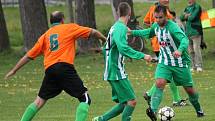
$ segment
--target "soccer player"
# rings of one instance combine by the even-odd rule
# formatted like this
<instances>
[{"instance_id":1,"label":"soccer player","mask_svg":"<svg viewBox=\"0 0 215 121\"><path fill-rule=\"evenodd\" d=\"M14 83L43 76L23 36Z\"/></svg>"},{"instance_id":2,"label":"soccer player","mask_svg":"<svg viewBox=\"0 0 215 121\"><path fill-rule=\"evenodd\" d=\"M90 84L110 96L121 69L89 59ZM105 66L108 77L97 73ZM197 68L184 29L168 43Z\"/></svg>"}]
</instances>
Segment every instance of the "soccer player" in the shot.
<instances>
[{"instance_id":1,"label":"soccer player","mask_svg":"<svg viewBox=\"0 0 215 121\"><path fill-rule=\"evenodd\" d=\"M154 15L156 19L156 23L153 24L151 28L144 30L134 30L130 32L134 36L138 36L145 37L149 38L154 36L155 35L157 36L160 46L160 52L159 61L156 70L155 74L156 82L156 87L155 91L152 96L151 99L150 107L146 110L148 115L152 121L156 121L157 120L156 113L160 104L162 99L163 91L167 82L171 82L174 83L179 86L183 86L189 97L189 100L194 107L198 117L200 117L204 116L203 110L202 109L198 100L200 98L199 97L198 93L194 90L192 76L189 68L190 64L190 58L187 51L189 40L182 30L179 27L176 23L171 20L168 20L166 16L167 15L167 11L165 6L159 5L155 8L155 12Z\"/></svg>"},{"instance_id":2,"label":"soccer player","mask_svg":"<svg viewBox=\"0 0 215 121\"><path fill-rule=\"evenodd\" d=\"M86 88L83 84L83 82L80 78L76 71L74 66L75 52L75 44L77 39L81 37L86 39L92 36L102 40L102 41L106 41L106 39L101 33L96 30L87 27L83 27L73 23L69 24L64 24L64 15L61 11L56 11L51 13L50 20L52 27L48 30L39 38L37 42L32 49L28 51L26 55L20 59L13 69L6 74L5 79L15 74L17 71L31 60L42 54L44 57L45 76L43 80L42 85L39 91L39 93L34 102L29 105L22 116L21 121L31 121L35 114L44 106L48 99L53 98L59 94L63 90L71 96L77 98L80 102L77 108L76 113L76 117L75 121L87 121L88 110L91 100Z\"/></svg>"},{"instance_id":3,"label":"soccer player","mask_svg":"<svg viewBox=\"0 0 215 121\"><path fill-rule=\"evenodd\" d=\"M107 121L117 116L122 113L122 121L130 121L133 111L135 108L136 103L135 94L130 82L125 72L124 63L124 58L127 57L135 59L144 59L147 61L151 61L151 56L145 54L141 52L136 51L129 46L128 47L127 38L127 30L128 32L127 23L130 18L131 10L131 9L128 3L124 2L121 2L118 7L118 14L120 18L119 19L111 28L108 36L106 45L104 47L105 65L104 80L107 80L112 88L112 100L118 103L114 106L108 111L102 115L94 118L93 121Z\"/></svg>"},{"instance_id":4,"label":"soccer player","mask_svg":"<svg viewBox=\"0 0 215 121\"><path fill-rule=\"evenodd\" d=\"M144 24L148 26L149 28L155 21L156 23L156 20L154 16L154 13L156 6L160 5L167 6L165 7L169 8L169 0L158 0L158 2L156 2L153 6L152 5L144 18ZM173 83L169 83L170 89L172 93L173 102L173 106L185 106L187 104L185 99L184 101L183 99L182 99L179 93L178 87ZM157 57L157 58L159 57L160 49L159 50L160 46L158 40L156 36L154 36L153 38L152 36L151 42L153 50ZM148 104L150 103L150 99L152 95L156 88L155 89L155 84L154 84L149 91L145 92L143 95L144 99L148 102ZM166 17L169 19L173 19L173 17L170 12L168 8Z\"/></svg>"}]
</instances>

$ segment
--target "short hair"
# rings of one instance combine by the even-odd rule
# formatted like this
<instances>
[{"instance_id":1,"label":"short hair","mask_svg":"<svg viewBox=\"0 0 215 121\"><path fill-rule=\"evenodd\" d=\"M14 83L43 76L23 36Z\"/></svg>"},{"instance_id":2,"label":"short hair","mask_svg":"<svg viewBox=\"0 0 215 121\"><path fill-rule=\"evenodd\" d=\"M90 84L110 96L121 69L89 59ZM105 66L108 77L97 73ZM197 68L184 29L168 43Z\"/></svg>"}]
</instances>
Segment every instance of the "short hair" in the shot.
<instances>
[{"instance_id":1,"label":"short hair","mask_svg":"<svg viewBox=\"0 0 215 121\"><path fill-rule=\"evenodd\" d=\"M62 12L58 11L55 11L51 13L50 16L50 22L51 24L56 23L60 23L64 18L64 14Z\"/></svg>"},{"instance_id":2,"label":"short hair","mask_svg":"<svg viewBox=\"0 0 215 121\"><path fill-rule=\"evenodd\" d=\"M176 17L176 12L174 11L169 11L172 16L175 17Z\"/></svg>"},{"instance_id":3,"label":"short hair","mask_svg":"<svg viewBox=\"0 0 215 121\"><path fill-rule=\"evenodd\" d=\"M167 15L167 7L162 5L157 5L155 8L155 12L157 13L161 12L165 15Z\"/></svg>"},{"instance_id":4,"label":"short hair","mask_svg":"<svg viewBox=\"0 0 215 121\"><path fill-rule=\"evenodd\" d=\"M123 16L127 16L131 10L131 9L130 5L126 2L121 2L118 6L118 11L119 17Z\"/></svg>"}]
</instances>

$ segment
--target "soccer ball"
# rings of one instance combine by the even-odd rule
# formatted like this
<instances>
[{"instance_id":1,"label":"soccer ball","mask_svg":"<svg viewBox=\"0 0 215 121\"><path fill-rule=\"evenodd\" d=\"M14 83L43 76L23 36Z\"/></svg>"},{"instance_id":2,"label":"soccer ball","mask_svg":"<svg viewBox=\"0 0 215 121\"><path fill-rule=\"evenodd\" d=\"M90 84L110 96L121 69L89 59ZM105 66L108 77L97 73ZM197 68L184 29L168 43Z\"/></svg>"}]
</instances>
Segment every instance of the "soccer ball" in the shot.
<instances>
[{"instance_id":1,"label":"soccer ball","mask_svg":"<svg viewBox=\"0 0 215 121\"><path fill-rule=\"evenodd\" d=\"M171 121L171 120L175 115L174 110L170 107L167 106L163 107L159 110L158 115L159 119L161 119L161 121Z\"/></svg>"}]
</instances>

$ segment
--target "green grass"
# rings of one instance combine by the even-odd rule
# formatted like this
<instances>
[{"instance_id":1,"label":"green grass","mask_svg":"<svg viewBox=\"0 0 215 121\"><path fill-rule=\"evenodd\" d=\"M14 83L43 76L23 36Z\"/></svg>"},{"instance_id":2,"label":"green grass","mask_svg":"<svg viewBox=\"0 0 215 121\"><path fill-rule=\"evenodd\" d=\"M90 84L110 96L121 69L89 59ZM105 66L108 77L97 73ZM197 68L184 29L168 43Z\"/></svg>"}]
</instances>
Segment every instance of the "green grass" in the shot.
<instances>
[{"instance_id":1,"label":"green grass","mask_svg":"<svg viewBox=\"0 0 215 121\"><path fill-rule=\"evenodd\" d=\"M0 54L0 121L19 121L25 109L35 98L41 84L44 73L42 61L44 58L40 57L26 65L13 77L7 81L3 79L4 76L24 54L19 50L22 46L22 37L19 19L19 12L18 8L4 8L8 29L13 50ZM214 73L215 67L214 47L215 43L214 38L215 29L206 29L204 31L205 39L208 44L208 49L203 51L204 69L205 69L203 73L193 73L196 88L200 94L200 101L207 116L203 118L196 118L193 107L189 106L181 108L174 108L176 115L174 121L214 121L215 97L215 83L214 79L215 77ZM111 100L111 90L109 84L101 79L102 77L104 65L102 55L98 54L89 54L91 55L78 56L75 61L76 68L80 76L84 81L85 85L88 87L90 95L92 99L92 103L90 108L88 121L90 121L92 117L102 114L115 104ZM126 61L126 69L135 90L137 97L138 104L133 114L133 121L145 121L150 120L146 117L145 110L148 106L142 97L142 92L147 90L150 88L154 81L153 77L155 66L154 64L149 64L144 61L136 61L130 62ZM55 98L48 101L44 108L42 108L36 116L33 121L74 121L75 116L75 112L78 102L76 99L72 98L63 92L63 93ZM110 6L106 5L96 5L96 14L97 26L99 30L104 31L114 22ZM136 15L143 15L149 6L149 3L138 3L134 5ZM165 90L163 101L160 107L167 105L171 106L171 96L168 86ZM178 13L182 12L183 8L186 4L185 2L179 1L175 9ZM66 12L65 6L60 6L58 7L48 7L48 13L54 10L60 10ZM203 3L205 8L210 8L210 4L204 0L200 0L202 5ZM181 87L180 91L183 98L187 97ZM119 116L111 121L120 121L120 116Z\"/></svg>"}]
</instances>

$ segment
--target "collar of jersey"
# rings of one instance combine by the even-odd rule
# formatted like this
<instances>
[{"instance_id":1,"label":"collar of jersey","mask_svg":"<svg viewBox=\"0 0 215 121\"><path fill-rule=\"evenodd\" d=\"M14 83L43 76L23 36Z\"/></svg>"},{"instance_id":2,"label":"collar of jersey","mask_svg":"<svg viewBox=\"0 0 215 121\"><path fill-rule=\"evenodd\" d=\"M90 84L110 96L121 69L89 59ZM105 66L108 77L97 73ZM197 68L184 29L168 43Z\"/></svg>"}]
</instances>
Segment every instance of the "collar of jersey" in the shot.
<instances>
[{"instance_id":1,"label":"collar of jersey","mask_svg":"<svg viewBox=\"0 0 215 121\"><path fill-rule=\"evenodd\" d=\"M61 23L52 23L51 25L52 27L60 24Z\"/></svg>"}]
</instances>

